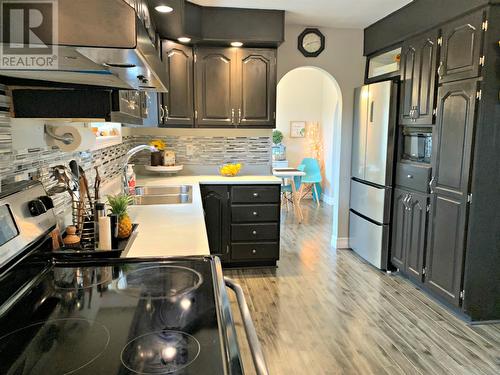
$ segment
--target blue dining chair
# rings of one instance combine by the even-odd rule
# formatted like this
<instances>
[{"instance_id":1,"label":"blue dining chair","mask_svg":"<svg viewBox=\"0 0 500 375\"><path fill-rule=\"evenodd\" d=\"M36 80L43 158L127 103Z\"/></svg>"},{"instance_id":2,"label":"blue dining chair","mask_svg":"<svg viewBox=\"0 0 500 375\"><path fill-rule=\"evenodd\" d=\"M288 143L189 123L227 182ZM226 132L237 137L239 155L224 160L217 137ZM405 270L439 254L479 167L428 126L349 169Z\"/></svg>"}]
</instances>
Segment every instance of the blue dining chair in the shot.
<instances>
[{"instance_id":1,"label":"blue dining chair","mask_svg":"<svg viewBox=\"0 0 500 375\"><path fill-rule=\"evenodd\" d=\"M312 192L313 198L316 201L318 208L320 205L321 185L322 179L321 171L319 163L317 159L313 158L304 158L301 163L301 164L297 169L304 171L306 175L301 177L299 182L300 184L300 189L297 184L297 188L299 189L299 202L308 192Z\"/></svg>"}]
</instances>

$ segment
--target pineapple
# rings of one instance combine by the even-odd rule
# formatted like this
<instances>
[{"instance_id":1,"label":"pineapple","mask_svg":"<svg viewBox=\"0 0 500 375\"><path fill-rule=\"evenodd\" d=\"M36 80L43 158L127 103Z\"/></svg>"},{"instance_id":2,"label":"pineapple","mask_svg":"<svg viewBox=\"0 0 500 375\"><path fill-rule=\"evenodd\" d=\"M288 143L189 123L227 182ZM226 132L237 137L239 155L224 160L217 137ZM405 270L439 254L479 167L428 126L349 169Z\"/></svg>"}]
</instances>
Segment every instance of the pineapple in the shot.
<instances>
[{"instance_id":1,"label":"pineapple","mask_svg":"<svg viewBox=\"0 0 500 375\"><path fill-rule=\"evenodd\" d=\"M108 203L111 208L111 212L118 216L118 238L123 239L128 238L132 232L132 223L130 218L127 212L128 207L132 202L133 199L130 195L122 194L120 195L108 196Z\"/></svg>"}]
</instances>

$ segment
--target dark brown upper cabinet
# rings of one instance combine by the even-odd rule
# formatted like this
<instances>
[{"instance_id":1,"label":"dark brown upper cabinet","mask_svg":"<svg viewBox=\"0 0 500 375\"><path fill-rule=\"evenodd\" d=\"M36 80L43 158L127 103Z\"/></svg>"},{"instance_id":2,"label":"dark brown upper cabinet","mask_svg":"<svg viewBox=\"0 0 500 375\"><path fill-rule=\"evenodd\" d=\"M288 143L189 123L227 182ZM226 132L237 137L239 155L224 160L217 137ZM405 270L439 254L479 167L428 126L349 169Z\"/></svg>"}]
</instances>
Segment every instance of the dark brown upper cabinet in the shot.
<instances>
[{"instance_id":1,"label":"dark brown upper cabinet","mask_svg":"<svg viewBox=\"0 0 500 375\"><path fill-rule=\"evenodd\" d=\"M239 104L238 97L238 86L237 81L238 63L236 49L230 48L207 48L196 48L195 77L196 107L196 124L200 127L210 127L233 126L237 124L237 109Z\"/></svg>"},{"instance_id":2,"label":"dark brown upper cabinet","mask_svg":"<svg viewBox=\"0 0 500 375\"><path fill-rule=\"evenodd\" d=\"M433 125L435 121L435 101L437 92L436 87L437 65L439 49L438 43L439 35L439 31L435 30L410 40L404 43L402 52L401 77L401 95L400 124L405 125Z\"/></svg>"},{"instance_id":3,"label":"dark brown upper cabinet","mask_svg":"<svg viewBox=\"0 0 500 375\"><path fill-rule=\"evenodd\" d=\"M239 92L238 119L238 126L251 126L274 127L275 123L276 97L276 50L264 49L242 49L238 51L238 64L239 68L238 73Z\"/></svg>"},{"instance_id":4,"label":"dark brown upper cabinet","mask_svg":"<svg viewBox=\"0 0 500 375\"><path fill-rule=\"evenodd\" d=\"M445 25L442 30L442 43L440 61L438 72L441 83L477 77L481 74L481 69L484 64L484 58L482 55L484 31L487 25L484 12L481 10L458 20Z\"/></svg>"},{"instance_id":5,"label":"dark brown upper cabinet","mask_svg":"<svg viewBox=\"0 0 500 375\"><path fill-rule=\"evenodd\" d=\"M467 225L467 216L469 200L469 182L475 117L477 104L478 83L474 79L455 83L444 84L440 87L438 97L438 113L436 130L433 145L433 177L430 183L431 191L431 202L429 218L429 234L428 251L426 260L427 266L426 282L429 288L453 305L460 306L460 293L462 286L463 267L465 247L465 236Z\"/></svg>"},{"instance_id":6,"label":"dark brown upper cabinet","mask_svg":"<svg viewBox=\"0 0 500 375\"><path fill-rule=\"evenodd\" d=\"M196 124L200 127L218 127L222 126L241 127L275 127L276 95L276 49L228 48L211 48L207 47L196 49L195 76L196 106L197 116Z\"/></svg>"},{"instance_id":7,"label":"dark brown upper cabinet","mask_svg":"<svg viewBox=\"0 0 500 375\"><path fill-rule=\"evenodd\" d=\"M162 43L162 58L166 69L167 75L168 92L161 95L161 101L159 109L160 122L160 126L167 127L171 126L178 127L192 127L194 124L194 96L193 89L194 85L193 76L193 53L191 47L176 43L165 39Z\"/></svg>"}]
</instances>

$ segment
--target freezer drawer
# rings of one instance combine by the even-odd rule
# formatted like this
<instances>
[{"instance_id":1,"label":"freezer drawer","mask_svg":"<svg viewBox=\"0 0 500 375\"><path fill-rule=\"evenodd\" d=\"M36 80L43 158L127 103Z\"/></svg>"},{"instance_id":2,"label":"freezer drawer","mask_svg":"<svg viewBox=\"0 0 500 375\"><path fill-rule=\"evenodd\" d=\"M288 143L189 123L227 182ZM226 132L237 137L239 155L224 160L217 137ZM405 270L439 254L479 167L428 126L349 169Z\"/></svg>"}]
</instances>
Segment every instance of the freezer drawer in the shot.
<instances>
[{"instance_id":1,"label":"freezer drawer","mask_svg":"<svg viewBox=\"0 0 500 375\"><path fill-rule=\"evenodd\" d=\"M390 222L390 211L391 193L392 189L389 187L376 187L353 179L351 182L351 197L350 208L355 211L379 223L386 224Z\"/></svg>"},{"instance_id":2,"label":"freezer drawer","mask_svg":"<svg viewBox=\"0 0 500 375\"><path fill-rule=\"evenodd\" d=\"M351 211L350 213L349 234L349 242L350 248L363 258L376 267L382 270L386 270L388 263L388 249L389 229L389 225L378 225L362 217Z\"/></svg>"}]
</instances>

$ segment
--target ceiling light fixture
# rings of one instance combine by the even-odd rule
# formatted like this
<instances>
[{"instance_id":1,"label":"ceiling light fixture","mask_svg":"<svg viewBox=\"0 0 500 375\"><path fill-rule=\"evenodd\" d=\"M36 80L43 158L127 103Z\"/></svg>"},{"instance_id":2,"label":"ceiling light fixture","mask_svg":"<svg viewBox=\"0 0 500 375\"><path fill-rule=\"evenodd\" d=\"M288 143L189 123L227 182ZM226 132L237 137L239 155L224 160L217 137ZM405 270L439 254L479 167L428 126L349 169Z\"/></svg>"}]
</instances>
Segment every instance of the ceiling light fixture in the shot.
<instances>
[{"instance_id":1,"label":"ceiling light fixture","mask_svg":"<svg viewBox=\"0 0 500 375\"><path fill-rule=\"evenodd\" d=\"M230 46L237 47L242 47L243 45L243 43L238 41L235 41L230 43L232 45Z\"/></svg>"},{"instance_id":2,"label":"ceiling light fixture","mask_svg":"<svg viewBox=\"0 0 500 375\"><path fill-rule=\"evenodd\" d=\"M189 43L191 40L191 38L187 37L179 37L177 40L182 43Z\"/></svg>"},{"instance_id":3,"label":"ceiling light fixture","mask_svg":"<svg viewBox=\"0 0 500 375\"><path fill-rule=\"evenodd\" d=\"M161 13L169 13L173 11L173 8L169 6L165 5L160 5L155 7L155 10Z\"/></svg>"}]
</instances>

